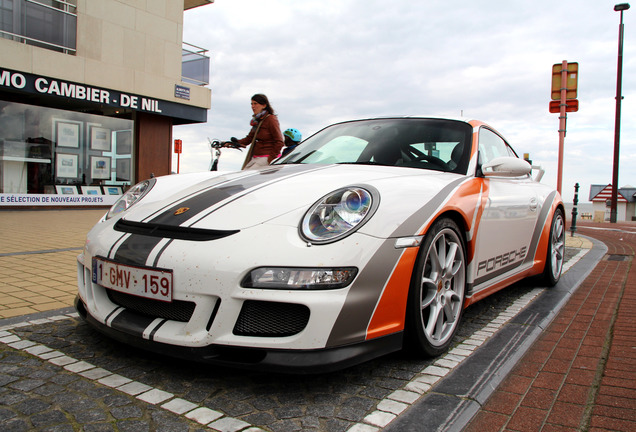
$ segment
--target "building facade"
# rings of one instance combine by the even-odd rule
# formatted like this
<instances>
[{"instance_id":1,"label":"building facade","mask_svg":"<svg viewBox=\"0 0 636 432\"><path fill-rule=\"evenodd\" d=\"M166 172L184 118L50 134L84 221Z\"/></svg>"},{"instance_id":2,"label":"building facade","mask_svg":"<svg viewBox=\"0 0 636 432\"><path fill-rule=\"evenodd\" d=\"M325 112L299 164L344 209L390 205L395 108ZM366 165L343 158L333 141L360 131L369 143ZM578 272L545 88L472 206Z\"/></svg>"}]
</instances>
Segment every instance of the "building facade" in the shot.
<instances>
[{"instance_id":1,"label":"building facade","mask_svg":"<svg viewBox=\"0 0 636 432\"><path fill-rule=\"evenodd\" d=\"M182 39L184 10L211 4L212 0L8 0L0 2L0 207L54 205L109 205L132 184L149 177L169 174L172 168L172 125L206 122L211 95L208 85L210 60L205 49L185 44Z\"/></svg>"},{"instance_id":2,"label":"building facade","mask_svg":"<svg viewBox=\"0 0 636 432\"><path fill-rule=\"evenodd\" d=\"M590 185L589 201L593 204L594 221L599 222L610 222L612 189L612 184L606 185ZM633 221L636 220L636 188L628 186L617 189L617 211L616 218L617 222Z\"/></svg>"}]
</instances>

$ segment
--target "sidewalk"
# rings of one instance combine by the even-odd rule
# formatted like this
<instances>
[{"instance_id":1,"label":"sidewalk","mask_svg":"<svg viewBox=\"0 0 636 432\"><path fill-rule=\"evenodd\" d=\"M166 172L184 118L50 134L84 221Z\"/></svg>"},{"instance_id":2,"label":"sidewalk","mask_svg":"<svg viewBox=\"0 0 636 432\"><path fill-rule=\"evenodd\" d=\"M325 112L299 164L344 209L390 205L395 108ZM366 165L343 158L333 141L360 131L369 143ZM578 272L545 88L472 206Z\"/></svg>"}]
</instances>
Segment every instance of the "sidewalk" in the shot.
<instances>
[{"instance_id":1,"label":"sidewalk","mask_svg":"<svg viewBox=\"0 0 636 432\"><path fill-rule=\"evenodd\" d=\"M636 333L634 323L636 312L636 269L632 264L636 246L636 224L605 224L583 223L578 225L577 233L598 239L608 247L607 253L573 295L551 323L464 430L468 432L500 431L636 431Z\"/></svg>"},{"instance_id":2,"label":"sidewalk","mask_svg":"<svg viewBox=\"0 0 636 432\"><path fill-rule=\"evenodd\" d=\"M77 271L76 258L83 248L86 235L91 228L105 213L104 209L92 210L36 210L0 211L0 319L14 317L72 306L77 290Z\"/></svg>"}]
</instances>

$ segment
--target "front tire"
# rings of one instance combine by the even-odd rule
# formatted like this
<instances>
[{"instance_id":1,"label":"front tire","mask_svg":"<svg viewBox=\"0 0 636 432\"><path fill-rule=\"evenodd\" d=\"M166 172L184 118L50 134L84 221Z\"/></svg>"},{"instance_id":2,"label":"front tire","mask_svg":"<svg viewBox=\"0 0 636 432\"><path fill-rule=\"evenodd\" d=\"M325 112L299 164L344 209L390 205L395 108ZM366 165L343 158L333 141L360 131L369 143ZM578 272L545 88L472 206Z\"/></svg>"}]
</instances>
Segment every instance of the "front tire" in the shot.
<instances>
[{"instance_id":1,"label":"front tire","mask_svg":"<svg viewBox=\"0 0 636 432\"><path fill-rule=\"evenodd\" d=\"M556 285L560 278L563 266L565 254L565 223L562 209L557 209L554 214L551 225L549 237L548 248L543 276L544 283L551 287Z\"/></svg>"},{"instance_id":2,"label":"front tire","mask_svg":"<svg viewBox=\"0 0 636 432\"><path fill-rule=\"evenodd\" d=\"M444 218L435 222L427 234L420 250L409 293L406 322L407 347L420 355L437 356L447 351L457 331L463 311L466 281L466 259L464 243L457 224L450 219Z\"/></svg>"}]
</instances>

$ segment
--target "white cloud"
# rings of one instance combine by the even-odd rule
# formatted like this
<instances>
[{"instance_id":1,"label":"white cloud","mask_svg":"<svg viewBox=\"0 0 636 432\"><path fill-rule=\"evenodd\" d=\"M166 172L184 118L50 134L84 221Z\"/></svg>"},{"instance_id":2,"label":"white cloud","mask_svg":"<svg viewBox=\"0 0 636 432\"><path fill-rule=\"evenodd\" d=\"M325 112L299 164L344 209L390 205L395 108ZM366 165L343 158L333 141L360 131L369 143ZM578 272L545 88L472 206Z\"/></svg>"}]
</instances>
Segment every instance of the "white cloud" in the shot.
<instances>
[{"instance_id":1,"label":"white cloud","mask_svg":"<svg viewBox=\"0 0 636 432\"><path fill-rule=\"evenodd\" d=\"M548 113L552 65L565 60L579 63L579 112L568 114L562 189L566 201L572 200L574 183L581 183L580 196L587 199L590 184L610 184L612 173L619 13L613 11L614 2L599 0L565 0L558 2L543 0L478 0L450 3L444 0L395 0L390 2L374 0L216 0L214 4L194 9L185 13L184 41L210 49L212 104L207 123L175 127L174 136L184 141L180 172L207 170L211 159L206 138L245 137L251 113L249 99L255 93L266 93L278 113L282 129L294 127L307 136L335 121L379 115L421 114L473 118L486 121L500 131L520 154L529 153L534 162L547 169L543 182L557 186L559 115ZM636 158L636 128L632 120L636 114L636 23L631 10L624 13L625 31L619 185L636 184L634 165ZM224 149L219 166L224 170L239 169L244 153Z\"/></svg>"}]
</instances>

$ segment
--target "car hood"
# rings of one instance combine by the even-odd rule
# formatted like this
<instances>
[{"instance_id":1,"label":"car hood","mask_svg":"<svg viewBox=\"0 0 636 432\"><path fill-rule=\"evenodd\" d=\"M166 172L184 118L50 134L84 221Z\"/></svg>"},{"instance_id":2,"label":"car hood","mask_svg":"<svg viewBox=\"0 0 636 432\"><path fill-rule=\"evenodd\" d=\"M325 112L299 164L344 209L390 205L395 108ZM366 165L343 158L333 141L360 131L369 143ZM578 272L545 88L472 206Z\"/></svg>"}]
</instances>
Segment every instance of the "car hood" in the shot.
<instances>
[{"instance_id":1,"label":"car hood","mask_svg":"<svg viewBox=\"0 0 636 432\"><path fill-rule=\"evenodd\" d=\"M122 215L126 221L217 230L242 230L262 224L277 224L297 227L304 214L312 204L333 191L348 186L370 186L379 192L379 205L374 215L359 232L380 237L397 235L396 231L407 218L426 207L435 197L439 200L448 195L448 188L460 183L465 177L455 174L410 168L358 165L280 165L257 171L244 171L228 174L202 173L191 175L174 175L157 178L157 183L146 197Z\"/></svg>"}]
</instances>

